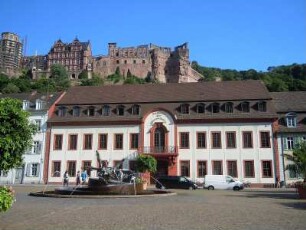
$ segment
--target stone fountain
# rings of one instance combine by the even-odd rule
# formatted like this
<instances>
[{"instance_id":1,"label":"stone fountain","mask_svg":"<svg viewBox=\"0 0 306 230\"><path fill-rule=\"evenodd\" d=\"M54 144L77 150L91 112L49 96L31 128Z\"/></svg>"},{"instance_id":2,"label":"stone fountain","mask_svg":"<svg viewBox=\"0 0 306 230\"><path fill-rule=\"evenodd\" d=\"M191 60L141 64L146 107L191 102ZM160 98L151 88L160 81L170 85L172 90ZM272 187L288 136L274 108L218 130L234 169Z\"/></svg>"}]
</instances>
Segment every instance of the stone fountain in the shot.
<instances>
[{"instance_id":1,"label":"stone fountain","mask_svg":"<svg viewBox=\"0 0 306 230\"><path fill-rule=\"evenodd\" d=\"M98 177L90 177L87 185L82 185L66 187L65 186L56 188L52 191L47 191L32 193L28 194L34 196L68 197L103 196L110 196L108 195L117 196L145 195L164 194L173 194L172 192L163 190L149 190L143 189L142 184L137 183L139 176L138 174L130 170L122 170L121 168L124 160L122 160L120 164L114 167L109 167L106 165L102 164L98 151L96 152L98 163L100 163L98 168L91 167L86 170L96 170Z\"/></svg>"}]
</instances>

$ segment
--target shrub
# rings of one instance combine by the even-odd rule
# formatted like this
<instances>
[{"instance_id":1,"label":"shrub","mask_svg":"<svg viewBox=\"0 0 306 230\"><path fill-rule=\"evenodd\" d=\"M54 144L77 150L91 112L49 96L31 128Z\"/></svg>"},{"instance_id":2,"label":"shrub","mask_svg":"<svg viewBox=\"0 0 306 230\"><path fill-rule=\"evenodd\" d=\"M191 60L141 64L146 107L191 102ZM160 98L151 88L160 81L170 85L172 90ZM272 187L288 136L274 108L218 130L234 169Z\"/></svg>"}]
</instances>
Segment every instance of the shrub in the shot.
<instances>
[{"instance_id":1,"label":"shrub","mask_svg":"<svg viewBox=\"0 0 306 230\"><path fill-rule=\"evenodd\" d=\"M0 187L0 212L4 212L11 208L11 207L15 201L14 190L10 187L2 186L4 187Z\"/></svg>"}]
</instances>

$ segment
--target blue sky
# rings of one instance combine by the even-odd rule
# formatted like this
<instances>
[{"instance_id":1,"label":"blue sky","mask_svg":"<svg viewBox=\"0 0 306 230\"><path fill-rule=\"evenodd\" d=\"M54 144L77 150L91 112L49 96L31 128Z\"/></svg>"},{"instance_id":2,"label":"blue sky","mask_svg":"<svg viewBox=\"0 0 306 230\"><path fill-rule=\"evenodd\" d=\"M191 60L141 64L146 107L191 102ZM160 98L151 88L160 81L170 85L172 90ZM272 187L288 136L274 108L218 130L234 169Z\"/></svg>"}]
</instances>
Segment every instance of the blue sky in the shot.
<instances>
[{"instance_id":1,"label":"blue sky","mask_svg":"<svg viewBox=\"0 0 306 230\"><path fill-rule=\"evenodd\" d=\"M264 71L270 66L285 65L295 63L306 63L306 0L120 0L92 0L88 1L80 0L0 0L0 32L14 32L22 38L27 37L26 55L34 55L37 49L38 54L47 54L54 42L60 38L64 42L71 42L76 36L81 41L91 41L93 55L107 54L107 43L116 41L119 47L126 47L152 43L158 45L172 48L187 41L190 49L190 61L194 60L203 66L242 70L253 69Z\"/></svg>"}]
</instances>

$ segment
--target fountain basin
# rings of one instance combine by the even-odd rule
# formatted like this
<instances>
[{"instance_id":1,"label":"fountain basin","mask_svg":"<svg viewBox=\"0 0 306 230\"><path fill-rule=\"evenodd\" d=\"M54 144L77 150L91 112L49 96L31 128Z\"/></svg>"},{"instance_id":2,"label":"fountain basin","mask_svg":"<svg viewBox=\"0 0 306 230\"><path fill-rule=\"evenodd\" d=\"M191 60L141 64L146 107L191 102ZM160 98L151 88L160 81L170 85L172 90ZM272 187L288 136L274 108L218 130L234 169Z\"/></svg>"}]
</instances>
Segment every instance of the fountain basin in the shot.
<instances>
[{"instance_id":1,"label":"fountain basin","mask_svg":"<svg viewBox=\"0 0 306 230\"><path fill-rule=\"evenodd\" d=\"M133 194L127 195L129 194L96 194L92 192L93 193L79 193L77 194L73 192L73 187L69 187L72 188L65 191L70 191L70 193L60 193L56 192L56 190L52 191L48 191L32 192L28 194L31 196L42 197L63 198L91 198L95 199L116 198L132 198L151 197L156 197L169 196L176 195L176 193L169 190L150 190L152 189L144 190L139 193Z\"/></svg>"}]
</instances>

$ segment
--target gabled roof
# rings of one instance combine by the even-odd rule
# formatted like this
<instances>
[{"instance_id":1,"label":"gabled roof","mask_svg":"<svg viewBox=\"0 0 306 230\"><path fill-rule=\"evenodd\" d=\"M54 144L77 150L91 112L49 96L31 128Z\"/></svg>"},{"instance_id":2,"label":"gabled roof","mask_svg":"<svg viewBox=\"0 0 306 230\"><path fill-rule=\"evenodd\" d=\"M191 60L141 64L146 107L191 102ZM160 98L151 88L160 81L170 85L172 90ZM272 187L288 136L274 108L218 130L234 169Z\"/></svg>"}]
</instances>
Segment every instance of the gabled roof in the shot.
<instances>
[{"instance_id":1,"label":"gabled roof","mask_svg":"<svg viewBox=\"0 0 306 230\"><path fill-rule=\"evenodd\" d=\"M25 100L29 101L31 104L35 105L37 99L39 99L46 102L47 101L46 107L43 109L41 110L47 110L52 106L62 93L57 93L45 94L34 92L30 93L24 93L6 94L0 94L0 99L5 98L13 98L18 99L22 101ZM31 106L30 109L31 111ZM34 109L35 111L35 108Z\"/></svg>"},{"instance_id":2,"label":"gabled roof","mask_svg":"<svg viewBox=\"0 0 306 230\"><path fill-rule=\"evenodd\" d=\"M306 112L306 91L292 91L290 92L274 92L270 93L273 99L273 102L275 106L276 111L280 113L295 112Z\"/></svg>"},{"instance_id":3,"label":"gabled roof","mask_svg":"<svg viewBox=\"0 0 306 230\"><path fill-rule=\"evenodd\" d=\"M59 105L95 104L128 103L156 103L179 102L212 101L256 100L267 100L271 99L271 96L263 83L259 81L250 80L248 81L235 81L213 82L183 83L152 84L136 85L111 85L95 87L91 86L87 86L71 87L58 104Z\"/></svg>"}]
</instances>

